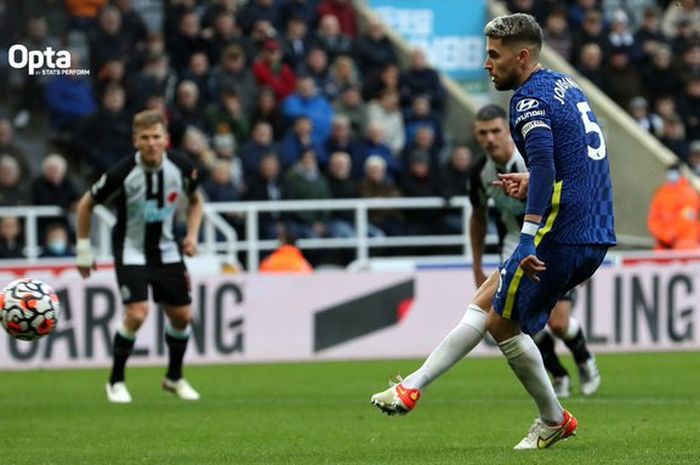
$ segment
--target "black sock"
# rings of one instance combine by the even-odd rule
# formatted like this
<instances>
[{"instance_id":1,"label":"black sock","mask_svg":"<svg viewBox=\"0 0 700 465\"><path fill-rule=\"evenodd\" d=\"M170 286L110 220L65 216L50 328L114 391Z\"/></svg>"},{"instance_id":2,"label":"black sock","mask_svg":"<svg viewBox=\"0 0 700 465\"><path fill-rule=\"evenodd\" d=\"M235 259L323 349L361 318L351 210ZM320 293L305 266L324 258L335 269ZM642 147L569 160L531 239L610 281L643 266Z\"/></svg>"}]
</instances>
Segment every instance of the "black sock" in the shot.
<instances>
[{"instance_id":1,"label":"black sock","mask_svg":"<svg viewBox=\"0 0 700 465\"><path fill-rule=\"evenodd\" d=\"M558 378L565 376L569 376L567 370L564 368L554 350L555 342L551 334L545 332L539 339L537 346L542 356L545 368L548 370L553 377Z\"/></svg>"},{"instance_id":2,"label":"black sock","mask_svg":"<svg viewBox=\"0 0 700 465\"><path fill-rule=\"evenodd\" d=\"M136 339L128 339L124 337L117 331L114 338L113 359L113 365L109 381L111 385L118 382L123 382L125 379L125 365L132 351Z\"/></svg>"},{"instance_id":3,"label":"black sock","mask_svg":"<svg viewBox=\"0 0 700 465\"><path fill-rule=\"evenodd\" d=\"M189 338L177 338L165 333L165 340L169 349L169 363L168 370L166 374L167 378L173 381L177 381L182 378L182 368L184 355L188 344Z\"/></svg>"},{"instance_id":4,"label":"black sock","mask_svg":"<svg viewBox=\"0 0 700 465\"><path fill-rule=\"evenodd\" d=\"M590 358L591 356L590 352L588 351L585 338L581 329L580 328L576 336L572 339L568 340L564 340L566 346L570 349L577 364L584 362Z\"/></svg>"}]
</instances>

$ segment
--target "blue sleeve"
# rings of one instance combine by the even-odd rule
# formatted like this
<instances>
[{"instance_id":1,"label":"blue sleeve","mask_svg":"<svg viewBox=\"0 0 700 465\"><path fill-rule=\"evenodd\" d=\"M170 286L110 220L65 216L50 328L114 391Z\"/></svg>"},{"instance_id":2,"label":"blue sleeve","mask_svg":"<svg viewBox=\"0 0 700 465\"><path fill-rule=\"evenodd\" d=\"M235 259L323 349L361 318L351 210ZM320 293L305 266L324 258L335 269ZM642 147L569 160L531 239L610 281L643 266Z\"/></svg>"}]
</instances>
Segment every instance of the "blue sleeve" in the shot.
<instances>
[{"instance_id":1,"label":"blue sleeve","mask_svg":"<svg viewBox=\"0 0 700 465\"><path fill-rule=\"evenodd\" d=\"M525 214L543 215L550 201L555 177L555 171L553 157L553 141L551 129L547 127L541 126L528 131L525 141L525 145L529 163L530 177L527 198L527 205Z\"/></svg>"}]
</instances>

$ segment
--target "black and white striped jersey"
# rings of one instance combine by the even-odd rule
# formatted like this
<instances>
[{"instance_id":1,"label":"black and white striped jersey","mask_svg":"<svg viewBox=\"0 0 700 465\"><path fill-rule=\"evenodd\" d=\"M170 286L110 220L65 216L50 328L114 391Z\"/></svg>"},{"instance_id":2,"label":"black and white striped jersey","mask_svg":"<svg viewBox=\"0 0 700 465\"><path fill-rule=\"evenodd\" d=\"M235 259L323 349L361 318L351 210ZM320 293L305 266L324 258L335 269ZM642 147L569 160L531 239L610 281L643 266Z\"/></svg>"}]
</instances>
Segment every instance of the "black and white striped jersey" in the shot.
<instances>
[{"instance_id":1,"label":"black and white striped jersey","mask_svg":"<svg viewBox=\"0 0 700 465\"><path fill-rule=\"evenodd\" d=\"M117 222L112 232L112 246L116 265L156 265L182 262L182 253L174 235L175 218L178 204L183 196L189 198L197 189L197 173L192 163L182 156L174 153L165 153L160 168L148 168L142 164L138 151L134 156L126 157L102 175L90 190L94 202L115 206L117 217Z\"/></svg>"},{"instance_id":2,"label":"black and white striped jersey","mask_svg":"<svg viewBox=\"0 0 700 465\"><path fill-rule=\"evenodd\" d=\"M474 208L481 207L489 209L496 222L499 238L499 251L504 258L510 257L518 243L525 211L526 202L511 198L499 188L492 185L492 182L498 180L498 174L528 172L524 159L516 148L506 166L499 166L493 160L486 156L477 163L472 171L471 178L470 200Z\"/></svg>"}]
</instances>

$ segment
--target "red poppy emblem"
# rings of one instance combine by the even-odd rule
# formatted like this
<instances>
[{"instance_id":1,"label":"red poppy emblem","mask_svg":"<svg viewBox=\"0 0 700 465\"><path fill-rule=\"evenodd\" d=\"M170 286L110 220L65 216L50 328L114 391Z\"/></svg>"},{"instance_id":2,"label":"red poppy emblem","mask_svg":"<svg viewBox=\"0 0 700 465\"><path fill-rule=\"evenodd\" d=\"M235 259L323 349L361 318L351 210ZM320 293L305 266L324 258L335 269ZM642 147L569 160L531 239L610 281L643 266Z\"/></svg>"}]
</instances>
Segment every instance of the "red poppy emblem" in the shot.
<instances>
[{"instance_id":1,"label":"red poppy emblem","mask_svg":"<svg viewBox=\"0 0 700 465\"><path fill-rule=\"evenodd\" d=\"M168 203L175 203L178 197L178 193L176 192L171 192L168 196L168 200L167 198Z\"/></svg>"}]
</instances>

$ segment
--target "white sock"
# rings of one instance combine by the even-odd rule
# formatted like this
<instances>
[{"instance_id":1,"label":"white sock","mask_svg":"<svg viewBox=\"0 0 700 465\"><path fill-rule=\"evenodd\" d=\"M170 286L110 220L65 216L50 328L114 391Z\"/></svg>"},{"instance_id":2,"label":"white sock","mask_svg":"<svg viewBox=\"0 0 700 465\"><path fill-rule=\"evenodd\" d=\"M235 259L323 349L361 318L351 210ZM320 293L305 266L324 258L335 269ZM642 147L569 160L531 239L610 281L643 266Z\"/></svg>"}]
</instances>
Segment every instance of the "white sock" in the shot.
<instances>
[{"instance_id":1,"label":"white sock","mask_svg":"<svg viewBox=\"0 0 700 465\"><path fill-rule=\"evenodd\" d=\"M123 323L122 322L117 330L117 331L121 336L128 340L135 340L136 338L136 332L127 329Z\"/></svg>"},{"instance_id":2,"label":"white sock","mask_svg":"<svg viewBox=\"0 0 700 465\"><path fill-rule=\"evenodd\" d=\"M578 333L580 329L580 324L578 320L574 317L570 315L568 327L566 332L563 336L563 340L569 341L575 338Z\"/></svg>"},{"instance_id":3,"label":"white sock","mask_svg":"<svg viewBox=\"0 0 700 465\"><path fill-rule=\"evenodd\" d=\"M541 419L549 424L560 424L563 420L563 409L556 397L551 383L546 373L541 355L532 338L522 333L498 344L513 371L536 403Z\"/></svg>"},{"instance_id":4,"label":"white sock","mask_svg":"<svg viewBox=\"0 0 700 465\"><path fill-rule=\"evenodd\" d=\"M416 389L423 389L459 361L477 345L483 338L485 332L487 313L477 306L472 304L468 307L462 320L455 326L432 352L420 368L406 377L402 384L405 388Z\"/></svg>"}]
</instances>

